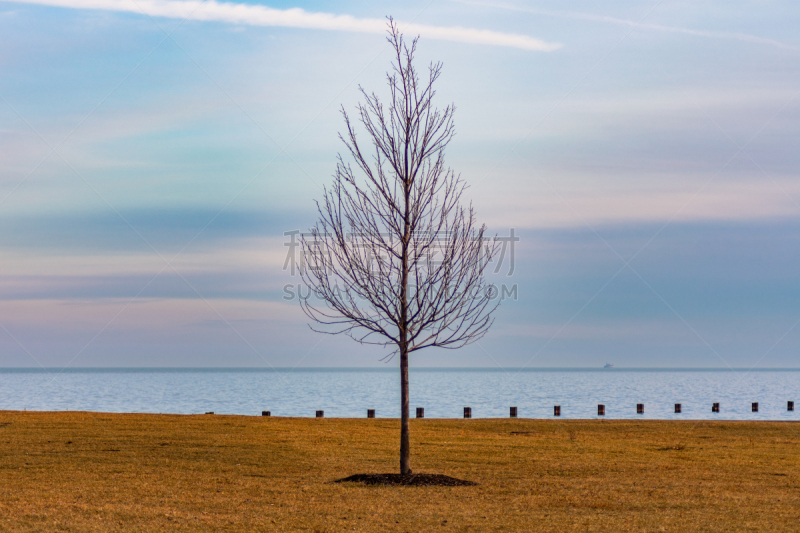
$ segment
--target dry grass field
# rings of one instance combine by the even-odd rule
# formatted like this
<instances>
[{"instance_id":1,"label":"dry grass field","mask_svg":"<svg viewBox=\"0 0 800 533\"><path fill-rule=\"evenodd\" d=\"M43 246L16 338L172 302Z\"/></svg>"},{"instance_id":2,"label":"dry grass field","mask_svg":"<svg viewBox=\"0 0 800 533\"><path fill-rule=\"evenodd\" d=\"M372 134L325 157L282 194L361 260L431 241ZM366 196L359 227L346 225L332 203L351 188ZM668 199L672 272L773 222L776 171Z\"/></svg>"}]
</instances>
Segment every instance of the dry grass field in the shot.
<instances>
[{"instance_id":1,"label":"dry grass field","mask_svg":"<svg viewBox=\"0 0 800 533\"><path fill-rule=\"evenodd\" d=\"M474 487L382 487L330 483L335 479L357 473L396 472L398 420L302 419L205 415L193 416L83 413L0 412L0 531L507 531L800 531L800 424L759 422L504 420L412 420L413 466L416 472L440 473L480 483Z\"/></svg>"}]
</instances>

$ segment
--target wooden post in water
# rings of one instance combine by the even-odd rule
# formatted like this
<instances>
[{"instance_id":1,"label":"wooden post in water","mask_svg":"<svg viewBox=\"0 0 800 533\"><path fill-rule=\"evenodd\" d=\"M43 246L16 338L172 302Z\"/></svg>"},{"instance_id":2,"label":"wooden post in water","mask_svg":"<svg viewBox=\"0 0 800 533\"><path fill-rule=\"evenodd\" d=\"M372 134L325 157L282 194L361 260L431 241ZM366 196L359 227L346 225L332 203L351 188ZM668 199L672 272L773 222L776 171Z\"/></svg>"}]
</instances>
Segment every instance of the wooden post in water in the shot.
<instances>
[{"instance_id":1,"label":"wooden post in water","mask_svg":"<svg viewBox=\"0 0 800 533\"><path fill-rule=\"evenodd\" d=\"M323 418L324 416L324 411L322 410L317 410L316 413L316 418Z\"/></svg>"},{"instance_id":2,"label":"wooden post in water","mask_svg":"<svg viewBox=\"0 0 800 533\"><path fill-rule=\"evenodd\" d=\"M637 414L644 414L644 404L639 403L638 405L637 403Z\"/></svg>"},{"instance_id":3,"label":"wooden post in water","mask_svg":"<svg viewBox=\"0 0 800 533\"><path fill-rule=\"evenodd\" d=\"M376 418L375 417L375 409L368 409L367 412L367 418L372 419Z\"/></svg>"},{"instance_id":4,"label":"wooden post in water","mask_svg":"<svg viewBox=\"0 0 800 533\"><path fill-rule=\"evenodd\" d=\"M712 406L712 413L719 413L720 411L720 405L718 402L714 402Z\"/></svg>"},{"instance_id":5,"label":"wooden post in water","mask_svg":"<svg viewBox=\"0 0 800 533\"><path fill-rule=\"evenodd\" d=\"M758 412L759 408L759 406L758 402L753 402L751 408L752 412Z\"/></svg>"},{"instance_id":6,"label":"wooden post in water","mask_svg":"<svg viewBox=\"0 0 800 533\"><path fill-rule=\"evenodd\" d=\"M417 407L416 410L416 418L424 418L424 408L422 407Z\"/></svg>"},{"instance_id":7,"label":"wooden post in water","mask_svg":"<svg viewBox=\"0 0 800 533\"><path fill-rule=\"evenodd\" d=\"M517 416L517 407L510 407L510 417L512 418L516 418Z\"/></svg>"},{"instance_id":8,"label":"wooden post in water","mask_svg":"<svg viewBox=\"0 0 800 533\"><path fill-rule=\"evenodd\" d=\"M605 405L599 403L597 411L598 416L604 416L605 414Z\"/></svg>"},{"instance_id":9,"label":"wooden post in water","mask_svg":"<svg viewBox=\"0 0 800 533\"><path fill-rule=\"evenodd\" d=\"M680 403L676 403L674 406L674 412L679 414L680 413L682 412L682 406Z\"/></svg>"},{"instance_id":10,"label":"wooden post in water","mask_svg":"<svg viewBox=\"0 0 800 533\"><path fill-rule=\"evenodd\" d=\"M471 408L469 407L464 407L464 418L467 419L471 418Z\"/></svg>"},{"instance_id":11,"label":"wooden post in water","mask_svg":"<svg viewBox=\"0 0 800 533\"><path fill-rule=\"evenodd\" d=\"M271 412L269 411L262 411L262 416L266 416L267 417L271 416Z\"/></svg>"},{"instance_id":12,"label":"wooden post in water","mask_svg":"<svg viewBox=\"0 0 800 533\"><path fill-rule=\"evenodd\" d=\"M561 416L561 406L557 405L555 406L554 407L554 416L559 417Z\"/></svg>"},{"instance_id":13,"label":"wooden post in water","mask_svg":"<svg viewBox=\"0 0 800 533\"><path fill-rule=\"evenodd\" d=\"M794 402L792 401L788 401L787 404L787 411L794 411Z\"/></svg>"}]
</instances>

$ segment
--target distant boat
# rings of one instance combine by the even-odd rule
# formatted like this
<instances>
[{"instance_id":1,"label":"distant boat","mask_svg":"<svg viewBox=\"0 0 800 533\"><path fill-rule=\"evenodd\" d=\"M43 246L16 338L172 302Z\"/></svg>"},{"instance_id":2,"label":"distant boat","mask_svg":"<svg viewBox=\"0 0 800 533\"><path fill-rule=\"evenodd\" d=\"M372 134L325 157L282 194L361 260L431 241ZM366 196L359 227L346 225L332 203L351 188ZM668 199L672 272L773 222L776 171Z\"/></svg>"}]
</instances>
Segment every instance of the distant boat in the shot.
<instances>
[{"instance_id":1,"label":"distant boat","mask_svg":"<svg viewBox=\"0 0 800 533\"><path fill-rule=\"evenodd\" d=\"M609 363L606 363L603 368L607 369L610 368L614 368L614 365Z\"/></svg>"}]
</instances>

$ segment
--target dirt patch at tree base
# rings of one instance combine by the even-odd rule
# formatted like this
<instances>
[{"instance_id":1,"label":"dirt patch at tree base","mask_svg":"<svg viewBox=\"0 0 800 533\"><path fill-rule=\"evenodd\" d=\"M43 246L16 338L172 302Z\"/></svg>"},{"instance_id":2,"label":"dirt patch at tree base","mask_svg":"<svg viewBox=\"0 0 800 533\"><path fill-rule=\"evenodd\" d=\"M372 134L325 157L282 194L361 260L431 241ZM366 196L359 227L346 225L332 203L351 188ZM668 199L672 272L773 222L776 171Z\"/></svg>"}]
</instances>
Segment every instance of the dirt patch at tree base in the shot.
<instances>
[{"instance_id":1,"label":"dirt patch at tree base","mask_svg":"<svg viewBox=\"0 0 800 533\"><path fill-rule=\"evenodd\" d=\"M360 483L371 485L391 485L414 486L473 486L477 485L476 483L439 474L410 474L406 475L398 474L358 474L333 481L336 483L343 483L347 482Z\"/></svg>"}]
</instances>

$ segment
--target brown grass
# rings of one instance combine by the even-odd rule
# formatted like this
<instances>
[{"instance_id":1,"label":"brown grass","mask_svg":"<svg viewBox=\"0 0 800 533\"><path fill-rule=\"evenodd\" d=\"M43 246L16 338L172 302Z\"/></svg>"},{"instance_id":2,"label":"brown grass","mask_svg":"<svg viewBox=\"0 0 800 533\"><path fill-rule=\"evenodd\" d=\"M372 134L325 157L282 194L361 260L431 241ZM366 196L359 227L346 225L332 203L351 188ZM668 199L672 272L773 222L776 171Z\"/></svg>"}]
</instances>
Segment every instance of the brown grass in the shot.
<instances>
[{"instance_id":1,"label":"brown grass","mask_svg":"<svg viewBox=\"0 0 800 533\"><path fill-rule=\"evenodd\" d=\"M194 416L80 413L29 413L0 411L0 531L409 531L788 531L800 528L800 425L766 422L467 420L412 420L412 451L414 472L440 473L480 483L474 487L386 487L330 483L335 479L354 474L396 471L399 421L375 419L300 419L205 415Z\"/></svg>"}]
</instances>

